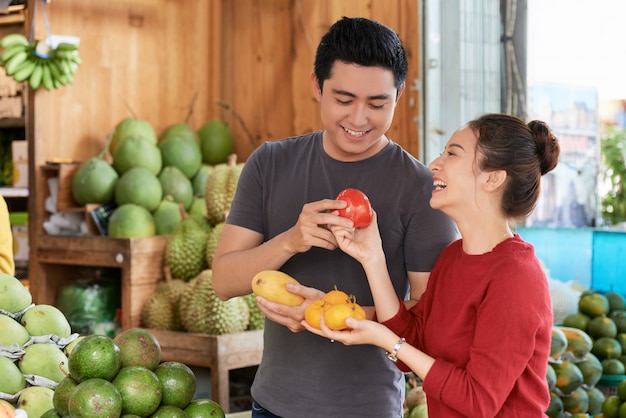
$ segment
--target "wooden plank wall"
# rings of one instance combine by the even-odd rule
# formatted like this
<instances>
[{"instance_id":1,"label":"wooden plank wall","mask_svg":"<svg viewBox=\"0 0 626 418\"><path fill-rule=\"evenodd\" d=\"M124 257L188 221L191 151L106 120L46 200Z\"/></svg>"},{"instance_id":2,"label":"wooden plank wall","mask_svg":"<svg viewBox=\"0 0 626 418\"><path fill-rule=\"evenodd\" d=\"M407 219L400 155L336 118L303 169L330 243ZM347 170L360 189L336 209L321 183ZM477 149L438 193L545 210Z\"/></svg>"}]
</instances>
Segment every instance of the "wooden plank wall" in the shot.
<instances>
[{"instance_id":1,"label":"wooden plank wall","mask_svg":"<svg viewBox=\"0 0 626 418\"><path fill-rule=\"evenodd\" d=\"M216 117L231 123L237 141L236 150L242 161L262 142L319 129L319 110L311 89L309 78L318 41L331 24L342 16L362 16L374 18L394 28L404 41L410 58L409 88L419 76L418 0L175 0L110 0L104 1L58 0L49 2L46 7L52 34L80 36L80 53L83 63L78 69L73 85L50 91L37 91L31 98L31 136L35 145L31 160L38 165L57 157L83 161L97 154L103 147L107 135L119 120L134 114L151 122L158 133L170 124L185 121L192 101L195 109L188 123L197 128L210 119ZM389 136L418 157L418 132L414 119L419 113L419 92L408 88L401 99ZM45 38L46 32L41 12L38 8L35 30L37 38ZM30 0L30 12L39 1Z\"/></svg>"}]
</instances>

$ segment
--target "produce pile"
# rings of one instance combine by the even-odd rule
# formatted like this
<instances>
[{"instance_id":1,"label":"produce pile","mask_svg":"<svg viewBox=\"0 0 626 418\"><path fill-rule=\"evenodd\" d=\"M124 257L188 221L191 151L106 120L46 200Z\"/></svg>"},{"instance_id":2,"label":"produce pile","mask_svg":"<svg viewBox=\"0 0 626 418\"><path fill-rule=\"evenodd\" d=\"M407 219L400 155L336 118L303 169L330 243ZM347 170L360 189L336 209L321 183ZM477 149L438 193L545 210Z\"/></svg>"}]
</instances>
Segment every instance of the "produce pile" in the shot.
<instances>
[{"instance_id":1,"label":"produce pile","mask_svg":"<svg viewBox=\"0 0 626 418\"><path fill-rule=\"evenodd\" d=\"M7 75L12 76L17 83L28 82L31 88L35 90L43 86L47 90L55 89L68 84L72 84L77 67L81 64L81 59L78 54L78 46L72 43L62 42L52 48L39 40L30 40L20 33L13 33L3 37L0 41L1 52L0 57L0 63L4 68Z\"/></svg>"},{"instance_id":2,"label":"produce pile","mask_svg":"<svg viewBox=\"0 0 626 418\"><path fill-rule=\"evenodd\" d=\"M243 163L237 163L233 153L234 143L229 127L216 119L208 121L197 131L186 123L177 123L166 128L158 137L152 125L144 119L129 117L119 122L112 131L105 147L99 155L90 159L79 166L72 179L72 195L78 205L99 204L111 208L100 224L102 234L117 238L129 238L171 234L181 220L189 214L199 214L207 216L212 226L224 221L224 212L229 208Z\"/></svg>"},{"instance_id":3,"label":"produce pile","mask_svg":"<svg viewBox=\"0 0 626 418\"><path fill-rule=\"evenodd\" d=\"M547 372L547 379L551 394L551 402L546 414L551 418L559 418L576 414L581 417L586 416L601 416L605 418L617 418L626 415L626 346L626 301L623 295L615 292L600 293L592 290L581 293L578 303L578 312L567 315L562 324L553 326L550 357ZM621 385L623 394L619 397L616 392Z\"/></svg>"},{"instance_id":4,"label":"produce pile","mask_svg":"<svg viewBox=\"0 0 626 418\"><path fill-rule=\"evenodd\" d=\"M196 389L196 378L192 370L184 364L176 361L161 361L161 346L149 331L138 328L122 331L113 338L97 334L81 335L71 332L70 325L59 309L49 305L32 304L32 297L27 288L15 277L0 273L0 405L0 417L52 418L56 417L89 418L132 416L161 418L166 417L225 417L223 410L214 400L194 397Z\"/></svg>"}]
</instances>

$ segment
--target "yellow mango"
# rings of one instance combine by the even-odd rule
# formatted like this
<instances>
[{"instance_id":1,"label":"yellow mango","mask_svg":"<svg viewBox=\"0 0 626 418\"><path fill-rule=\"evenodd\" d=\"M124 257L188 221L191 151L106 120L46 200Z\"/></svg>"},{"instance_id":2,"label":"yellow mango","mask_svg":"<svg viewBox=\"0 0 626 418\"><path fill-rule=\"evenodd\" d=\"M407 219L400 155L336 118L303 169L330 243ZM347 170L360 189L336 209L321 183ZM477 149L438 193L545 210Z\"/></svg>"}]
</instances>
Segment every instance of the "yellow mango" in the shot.
<instances>
[{"instance_id":1,"label":"yellow mango","mask_svg":"<svg viewBox=\"0 0 626 418\"><path fill-rule=\"evenodd\" d=\"M290 282L298 284L297 280L285 273L275 270L266 270L258 273L252 278L252 289L255 294L275 303L291 306L298 306L304 301L303 297L288 292L285 285Z\"/></svg>"}]
</instances>

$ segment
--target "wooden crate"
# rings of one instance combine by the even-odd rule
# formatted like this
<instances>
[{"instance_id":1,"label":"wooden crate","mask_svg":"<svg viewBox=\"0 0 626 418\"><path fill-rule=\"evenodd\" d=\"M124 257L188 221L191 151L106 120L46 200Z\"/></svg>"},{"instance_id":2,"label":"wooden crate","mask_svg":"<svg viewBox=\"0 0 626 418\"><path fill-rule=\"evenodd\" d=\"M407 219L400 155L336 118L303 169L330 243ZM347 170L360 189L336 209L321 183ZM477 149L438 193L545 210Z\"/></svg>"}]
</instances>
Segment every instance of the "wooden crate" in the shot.
<instances>
[{"instance_id":1,"label":"wooden crate","mask_svg":"<svg viewBox=\"0 0 626 418\"><path fill-rule=\"evenodd\" d=\"M158 282L163 279L163 262L164 252L169 236L161 236L138 238L113 238L94 236L75 237L40 235L35 250L38 274L30 280L31 292L36 303L55 304L58 290L72 276L66 273L74 267L100 267L121 269L121 325L123 329L139 327L142 308L145 302L155 290Z\"/></svg>"},{"instance_id":2,"label":"wooden crate","mask_svg":"<svg viewBox=\"0 0 626 418\"><path fill-rule=\"evenodd\" d=\"M162 355L162 361L178 361L188 365L210 368L212 399L219 403L226 413L230 411L229 377L229 371L235 369L258 365L261 360L263 348L263 330L258 330L222 335L209 335L148 329L157 339L161 345Z\"/></svg>"}]
</instances>

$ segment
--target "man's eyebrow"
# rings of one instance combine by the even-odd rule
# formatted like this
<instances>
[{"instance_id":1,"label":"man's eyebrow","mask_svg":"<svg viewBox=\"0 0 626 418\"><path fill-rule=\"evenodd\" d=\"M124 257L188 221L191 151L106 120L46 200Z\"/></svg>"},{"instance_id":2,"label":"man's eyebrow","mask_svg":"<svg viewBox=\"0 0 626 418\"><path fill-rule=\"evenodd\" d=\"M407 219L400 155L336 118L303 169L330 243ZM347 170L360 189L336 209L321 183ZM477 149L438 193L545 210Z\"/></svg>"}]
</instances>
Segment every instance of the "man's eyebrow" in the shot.
<instances>
[{"instance_id":1,"label":"man's eyebrow","mask_svg":"<svg viewBox=\"0 0 626 418\"><path fill-rule=\"evenodd\" d=\"M350 92L343 90L336 89L332 89L332 93L347 96L352 98L356 98L357 96ZM367 99L370 100L386 100L390 98L390 95L386 94L379 94L381 95L368 96Z\"/></svg>"}]
</instances>

